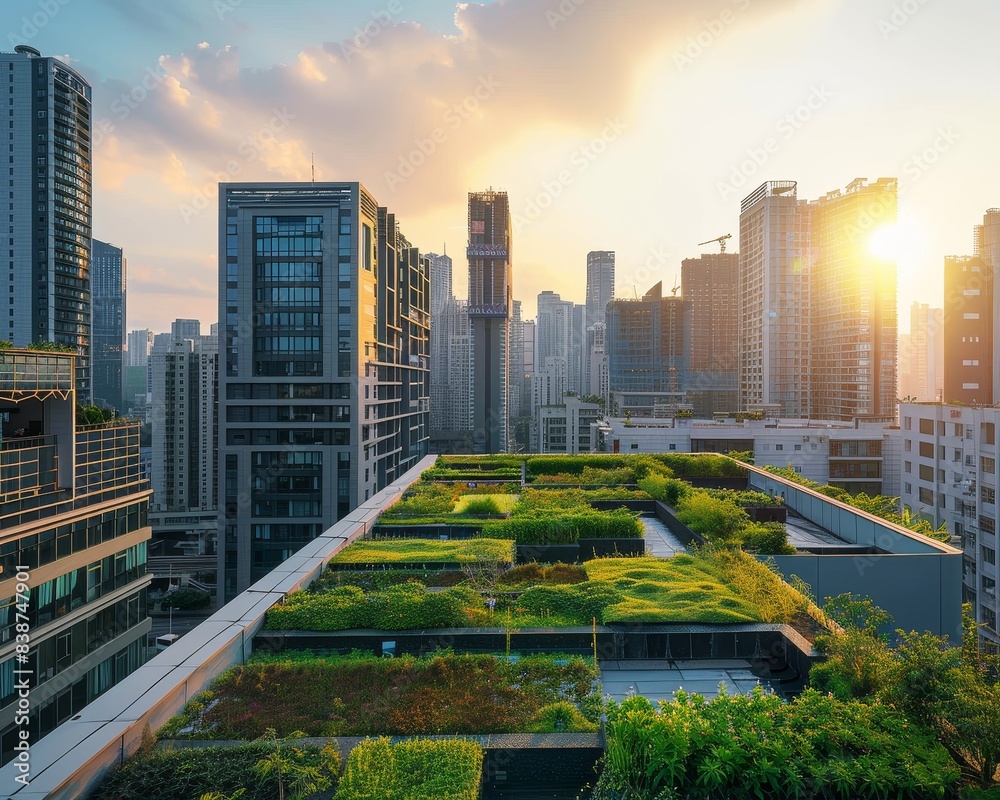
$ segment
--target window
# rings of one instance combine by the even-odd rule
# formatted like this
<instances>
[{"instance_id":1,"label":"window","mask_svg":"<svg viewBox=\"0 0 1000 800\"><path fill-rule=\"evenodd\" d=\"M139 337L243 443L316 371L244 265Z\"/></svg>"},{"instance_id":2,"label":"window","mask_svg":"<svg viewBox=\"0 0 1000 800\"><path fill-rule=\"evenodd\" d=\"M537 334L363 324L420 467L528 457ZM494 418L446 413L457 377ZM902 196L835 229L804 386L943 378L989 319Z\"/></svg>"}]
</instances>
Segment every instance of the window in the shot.
<instances>
[{"instance_id":1,"label":"window","mask_svg":"<svg viewBox=\"0 0 1000 800\"><path fill-rule=\"evenodd\" d=\"M912 494L912 484L910 483L905 483L903 484L904 488L904 493L907 494Z\"/></svg>"},{"instance_id":2,"label":"window","mask_svg":"<svg viewBox=\"0 0 1000 800\"><path fill-rule=\"evenodd\" d=\"M919 465L919 476L921 480L929 482L934 482L934 468L928 465Z\"/></svg>"},{"instance_id":3,"label":"window","mask_svg":"<svg viewBox=\"0 0 1000 800\"><path fill-rule=\"evenodd\" d=\"M919 442L919 455L924 458L934 459L934 444L927 442Z\"/></svg>"},{"instance_id":4,"label":"window","mask_svg":"<svg viewBox=\"0 0 1000 800\"><path fill-rule=\"evenodd\" d=\"M919 421L919 433L926 435L933 435L935 429L934 420L921 418Z\"/></svg>"},{"instance_id":5,"label":"window","mask_svg":"<svg viewBox=\"0 0 1000 800\"><path fill-rule=\"evenodd\" d=\"M637 450L638 450L638 442L634 442L630 444L630 449Z\"/></svg>"},{"instance_id":6,"label":"window","mask_svg":"<svg viewBox=\"0 0 1000 800\"><path fill-rule=\"evenodd\" d=\"M979 515L979 525L982 532L991 534L995 534L995 519L984 515Z\"/></svg>"},{"instance_id":7,"label":"window","mask_svg":"<svg viewBox=\"0 0 1000 800\"><path fill-rule=\"evenodd\" d=\"M983 486L982 485L980 494L982 502L993 504L996 502L995 493L995 487Z\"/></svg>"},{"instance_id":8,"label":"window","mask_svg":"<svg viewBox=\"0 0 1000 800\"><path fill-rule=\"evenodd\" d=\"M775 446L775 450L778 451L782 451L783 449L783 444L776 444Z\"/></svg>"},{"instance_id":9,"label":"window","mask_svg":"<svg viewBox=\"0 0 1000 800\"><path fill-rule=\"evenodd\" d=\"M996 553L995 549L982 545L981 548L983 562L987 564L994 565L996 564Z\"/></svg>"},{"instance_id":10,"label":"window","mask_svg":"<svg viewBox=\"0 0 1000 800\"><path fill-rule=\"evenodd\" d=\"M922 487L919 490L919 498L920 502L926 505L933 505L934 501L933 494L932 490Z\"/></svg>"},{"instance_id":11,"label":"window","mask_svg":"<svg viewBox=\"0 0 1000 800\"><path fill-rule=\"evenodd\" d=\"M982 456L981 459L981 471L987 474L995 474L995 459L990 457Z\"/></svg>"},{"instance_id":12,"label":"window","mask_svg":"<svg viewBox=\"0 0 1000 800\"><path fill-rule=\"evenodd\" d=\"M983 440L984 444L992 445L995 444L995 423L983 423L982 432Z\"/></svg>"},{"instance_id":13,"label":"window","mask_svg":"<svg viewBox=\"0 0 1000 800\"><path fill-rule=\"evenodd\" d=\"M907 452L911 452L912 448L912 441L908 439L904 440L904 451Z\"/></svg>"}]
</instances>

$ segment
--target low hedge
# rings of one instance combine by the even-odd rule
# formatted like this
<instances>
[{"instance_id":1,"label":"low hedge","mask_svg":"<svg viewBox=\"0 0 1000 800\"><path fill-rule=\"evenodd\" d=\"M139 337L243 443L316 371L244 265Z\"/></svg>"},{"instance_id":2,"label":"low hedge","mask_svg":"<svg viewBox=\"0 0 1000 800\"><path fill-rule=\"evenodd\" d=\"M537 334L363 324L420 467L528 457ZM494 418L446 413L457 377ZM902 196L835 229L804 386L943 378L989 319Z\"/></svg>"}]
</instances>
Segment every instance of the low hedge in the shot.
<instances>
[{"instance_id":1,"label":"low hedge","mask_svg":"<svg viewBox=\"0 0 1000 800\"><path fill-rule=\"evenodd\" d=\"M482 604L481 598L475 591L462 587L449 588L439 592L429 592L423 584L408 583L367 594L358 586L341 586L323 594L297 592L290 595L284 603L272 607L267 613L265 627L269 629L329 631L357 629L398 630L457 627L465 627L471 622L465 608L479 608Z\"/></svg>"},{"instance_id":2,"label":"low hedge","mask_svg":"<svg viewBox=\"0 0 1000 800\"><path fill-rule=\"evenodd\" d=\"M412 740L391 744L389 738L367 739L352 750L334 800L479 800L484 752L480 745L472 741L449 740Z\"/></svg>"},{"instance_id":3,"label":"low hedge","mask_svg":"<svg viewBox=\"0 0 1000 800\"><path fill-rule=\"evenodd\" d=\"M493 538L512 539L518 544L569 544L577 542L581 538L634 538L643 536L643 527L637 515L624 509L602 512L588 509L574 512L531 517L515 515L504 521L485 524L482 533Z\"/></svg>"},{"instance_id":4,"label":"low hedge","mask_svg":"<svg viewBox=\"0 0 1000 800\"><path fill-rule=\"evenodd\" d=\"M261 777L254 768L259 761L274 752L274 743L255 742L230 748L209 747L205 748L157 751L147 756L135 756L109 778L94 796L95 800L195 800L208 792L220 792L228 796L240 789L246 789L240 800L273 800L279 793L277 775ZM281 754L304 767L312 767L331 780L339 770L340 760L338 752L332 747L320 748L316 746L281 743Z\"/></svg>"}]
</instances>

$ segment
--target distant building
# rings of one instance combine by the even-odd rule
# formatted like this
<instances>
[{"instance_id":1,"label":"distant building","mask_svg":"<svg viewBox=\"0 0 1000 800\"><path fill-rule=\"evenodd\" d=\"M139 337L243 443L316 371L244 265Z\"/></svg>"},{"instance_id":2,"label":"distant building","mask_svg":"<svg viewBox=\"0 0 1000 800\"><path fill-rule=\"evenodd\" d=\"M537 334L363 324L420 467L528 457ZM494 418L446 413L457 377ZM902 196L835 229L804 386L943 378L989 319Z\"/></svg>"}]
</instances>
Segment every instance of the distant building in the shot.
<instances>
[{"instance_id":1,"label":"distant building","mask_svg":"<svg viewBox=\"0 0 1000 800\"><path fill-rule=\"evenodd\" d=\"M944 402L994 404L1000 396L1000 369L996 368L994 343L1000 333L1000 315L995 277L1000 269L1000 209L990 209L985 213L983 224L974 227L974 256L950 256L945 259L944 284L945 302L944 313L944 383L943 398Z\"/></svg>"},{"instance_id":2,"label":"distant building","mask_svg":"<svg viewBox=\"0 0 1000 800\"><path fill-rule=\"evenodd\" d=\"M608 306L606 340L609 368L610 392L658 392L683 393L688 385L688 364L686 340L688 305L682 298L662 296L662 283L657 283L639 300L614 299Z\"/></svg>"},{"instance_id":3,"label":"distant building","mask_svg":"<svg viewBox=\"0 0 1000 800\"><path fill-rule=\"evenodd\" d=\"M91 264L92 302L92 368L93 399L96 404L124 411L124 389L123 385L126 307L126 261L120 248L94 239Z\"/></svg>"},{"instance_id":4,"label":"distant building","mask_svg":"<svg viewBox=\"0 0 1000 800\"><path fill-rule=\"evenodd\" d=\"M634 416L628 420L617 416L603 424L601 449L606 452L753 452L755 466L790 467L807 479L842 487L853 495L862 492L897 496L899 492L899 459L895 452L896 445L891 426L882 423L809 420L798 419L754 420L722 417L712 420L693 418L649 419Z\"/></svg>"},{"instance_id":5,"label":"distant building","mask_svg":"<svg viewBox=\"0 0 1000 800\"><path fill-rule=\"evenodd\" d=\"M0 336L20 348L38 340L68 345L82 357L76 360L78 397L83 403L91 400L92 297L91 292L92 204L92 88L84 77L60 59L42 56L34 47L18 44L12 53L0 53L0 72L9 76L9 155L10 191L9 255L0 271L0 290L10 299L9 314L0 324Z\"/></svg>"},{"instance_id":6,"label":"distant building","mask_svg":"<svg viewBox=\"0 0 1000 800\"><path fill-rule=\"evenodd\" d=\"M556 453L575 454L592 452L600 408L596 403L584 403L579 397L570 396L565 398L561 404L541 406L539 410L538 438L535 451L541 453Z\"/></svg>"},{"instance_id":7,"label":"distant building","mask_svg":"<svg viewBox=\"0 0 1000 800\"><path fill-rule=\"evenodd\" d=\"M394 216L359 183L263 183L220 185L220 232L219 481L220 525L219 568L220 599L230 599L417 463L427 453L429 437L430 278L428 261L403 235Z\"/></svg>"},{"instance_id":8,"label":"distant building","mask_svg":"<svg viewBox=\"0 0 1000 800\"><path fill-rule=\"evenodd\" d=\"M717 412L736 412L739 408L739 344L740 338L739 315L740 292L739 275L739 254L735 253L702 254L698 259L682 260L681 294L689 309L689 379L687 398L693 406L695 415L711 418Z\"/></svg>"},{"instance_id":9,"label":"distant building","mask_svg":"<svg viewBox=\"0 0 1000 800\"><path fill-rule=\"evenodd\" d=\"M455 334L455 298L453 292L453 263L451 258L445 254L428 253L427 257L430 267L431 300L430 305L431 328L430 333L431 362L430 385L431 398L430 407L430 427L433 432L454 428L453 420L446 420L447 397L450 391L448 353L452 338Z\"/></svg>"},{"instance_id":10,"label":"distant building","mask_svg":"<svg viewBox=\"0 0 1000 800\"><path fill-rule=\"evenodd\" d=\"M473 351L473 429L477 452L492 454L506 452L508 448L508 397L510 329L512 306L512 263L511 220L507 193L490 191L470 192L468 198L468 244L467 253L469 268L468 314L471 326Z\"/></svg>"},{"instance_id":11,"label":"distant building","mask_svg":"<svg viewBox=\"0 0 1000 800\"><path fill-rule=\"evenodd\" d=\"M147 563L149 487L139 472L139 422L86 425L76 417L74 356L21 350L0 350L0 526L3 530L0 574L0 762L10 762L25 731L32 745L145 663L150 625L147 610ZM18 681L29 681L30 704L27 725L19 723ZM26 624L31 634L27 662L15 652L16 634L23 633ZM29 572L30 602L17 599L18 570Z\"/></svg>"}]
</instances>

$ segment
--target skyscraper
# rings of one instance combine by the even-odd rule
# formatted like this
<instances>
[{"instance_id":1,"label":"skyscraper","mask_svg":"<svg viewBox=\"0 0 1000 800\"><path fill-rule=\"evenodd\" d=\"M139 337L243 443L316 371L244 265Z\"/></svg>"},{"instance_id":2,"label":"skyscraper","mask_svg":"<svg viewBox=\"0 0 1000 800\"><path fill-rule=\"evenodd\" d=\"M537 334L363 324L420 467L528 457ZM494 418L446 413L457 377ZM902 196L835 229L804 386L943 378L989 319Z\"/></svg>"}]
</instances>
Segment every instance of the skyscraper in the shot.
<instances>
[{"instance_id":1,"label":"skyscraper","mask_svg":"<svg viewBox=\"0 0 1000 800\"><path fill-rule=\"evenodd\" d=\"M945 258L944 269L945 307L944 380L943 400L947 402L993 404L994 345L992 336L995 307L994 274L981 257L951 256Z\"/></svg>"},{"instance_id":2,"label":"skyscraper","mask_svg":"<svg viewBox=\"0 0 1000 800\"><path fill-rule=\"evenodd\" d=\"M123 410L123 386L126 304L126 262L123 256L122 249L95 239L93 243L91 272L92 280L92 378L94 403Z\"/></svg>"},{"instance_id":3,"label":"skyscraper","mask_svg":"<svg viewBox=\"0 0 1000 800\"><path fill-rule=\"evenodd\" d=\"M432 431L443 431L449 427L446 423L447 397L450 389L448 378L449 369L448 350L451 339L455 332L455 300L453 292L453 263L451 258L445 254L428 253L427 257L430 267L431 300L430 305L431 327L430 333L431 361L430 388L431 395L430 410L430 426Z\"/></svg>"},{"instance_id":4,"label":"skyscraper","mask_svg":"<svg viewBox=\"0 0 1000 800\"><path fill-rule=\"evenodd\" d=\"M688 399L694 407L693 412L696 417L711 418L715 412L733 412L739 409L738 389L739 375L739 255L735 253L701 254L698 259L682 260L681 281L682 298L689 304L690 377Z\"/></svg>"},{"instance_id":5,"label":"skyscraper","mask_svg":"<svg viewBox=\"0 0 1000 800\"><path fill-rule=\"evenodd\" d=\"M7 321L0 320L0 336L20 347L39 340L69 345L81 357L76 360L78 398L83 402L91 399L91 243L92 229L91 170L91 88L87 81L69 66L26 45L18 45L13 53L0 53L0 74L7 74L10 91L10 248L5 269L0 270L10 303Z\"/></svg>"},{"instance_id":6,"label":"skyscraper","mask_svg":"<svg viewBox=\"0 0 1000 800\"><path fill-rule=\"evenodd\" d=\"M473 431L476 451L490 454L507 452L508 446L508 379L510 320L512 303L511 266L512 258L510 213L507 192L471 192L468 197L468 245L469 279L468 310L472 333L474 371L473 386Z\"/></svg>"},{"instance_id":7,"label":"skyscraper","mask_svg":"<svg viewBox=\"0 0 1000 800\"><path fill-rule=\"evenodd\" d=\"M896 222L896 179L880 179L872 183L857 178L844 191L833 191L811 203L798 200L795 181L766 182L742 201L740 223L740 405L743 410L766 404L784 416L848 420L861 417L894 418L896 405L896 264L873 247L873 237Z\"/></svg>"},{"instance_id":8,"label":"skyscraper","mask_svg":"<svg viewBox=\"0 0 1000 800\"><path fill-rule=\"evenodd\" d=\"M794 181L772 181L762 185L742 201L740 219L739 298L739 410L762 405L778 405L782 416L808 418L810 406L810 346L809 221L806 204L798 200Z\"/></svg>"},{"instance_id":9,"label":"skyscraper","mask_svg":"<svg viewBox=\"0 0 1000 800\"><path fill-rule=\"evenodd\" d=\"M394 217L360 183L277 183L220 185L220 361L219 365L220 571L221 598L229 599L411 467L427 452L429 412L429 264L401 233Z\"/></svg>"},{"instance_id":10,"label":"skyscraper","mask_svg":"<svg viewBox=\"0 0 1000 800\"><path fill-rule=\"evenodd\" d=\"M871 183L859 178L851 182L844 190L833 191L810 203L810 242L814 255L810 273L811 291L811 416L822 419L848 419L864 417L895 419L897 408L897 347L896 268L895 257L881 253L873 245L873 236L897 222L897 180L884 178Z\"/></svg>"},{"instance_id":11,"label":"skyscraper","mask_svg":"<svg viewBox=\"0 0 1000 800\"><path fill-rule=\"evenodd\" d=\"M586 325L588 329L596 324L605 322L605 314L607 305L614 296L615 272L615 251L591 251L587 255L586 314Z\"/></svg>"},{"instance_id":12,"label":"skyscraper","mask_svg":"<svg viewBox=\"0 0 1000 800\"><path fill-rule=\"evenodd\" d=\"M899 334L898 362L899 380L898 393L901 398L912 397L918 402L940 402L943 395L943 309L930 308L927 304L913 302L910 312L910 334Z\"/></svg>"},{"instance_id":13,"label":"skyscraper","mask_svg":"<svg viewBox=\"0 0 1000 800\"><path fill-rule=\"evenodd\" d=\"M606 345L608 353L610 390L614 393L677 394L686 391L688 367L687 349L685 340L687 305L683 298L662 296L662 283L657 283L639 300L615 299L608 304L607 317Z\"/></svg>"}]
</instances>

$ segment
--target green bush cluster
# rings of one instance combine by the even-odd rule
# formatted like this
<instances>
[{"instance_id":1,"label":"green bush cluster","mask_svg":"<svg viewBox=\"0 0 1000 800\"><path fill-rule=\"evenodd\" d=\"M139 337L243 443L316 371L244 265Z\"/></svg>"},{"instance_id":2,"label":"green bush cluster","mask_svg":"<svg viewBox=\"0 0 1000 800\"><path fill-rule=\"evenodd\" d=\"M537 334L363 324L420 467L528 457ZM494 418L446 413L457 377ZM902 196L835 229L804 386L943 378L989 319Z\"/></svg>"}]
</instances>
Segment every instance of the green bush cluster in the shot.
<instances>
[{"instance_id":1,"label":"green bush cluster","mask_svg":"<svg viewBox=\"0 0 1000 800\"><path fill-rule=\"evenodd\" d=\"M475 592L462 586L430 593L422 584L408 583L378 591L366 593L357 586L342 586L323 594L300 592L292 593L283 604L275 606L267 612L266 625L267 629L332 631L365 628L381 630L394 630L463 627L470 623L465 608L481 606L481 597Z\"/></svg>"},{"instance_id":2,"label":"green bush cluster","mask_svg":"<svg viewBox=\"0 0 1000 800\"><path fill-rule=\"evenodd\" d=\"M608 704L607 747L603 770L594 799L679 797L708 800L721 797L744 800L772 797L826 798L895 798L917 800L946 797L959 777L944 748L896 711L883 705L841 701L808 689L788 704L758 688L749 695L727 696L724 692L711 702L678 691L673 702L661 702L657 710L641 696Z\"/></svg>"},{"instance_id":3,"label":"green bush cluster","mask_svg":"<svg viewBox=\"0 0 1000 800\"><path fill-rule=\"evenodd\" d=\"M414 564L448 562L460 563L470 560L495 561L510 563L514 561L514 542L507 537L453 540L399 539L362 540L351 544L331 559L330 564L372 564L387 563Z\"/></svg>"},{"instance_id":4,"label":"green bush cluster","mask_svg":"<svg viewBox=\"0 0 1000 800\"><path fill-rule=\"evenodd\" d=\"M606 608L620 602L623 598L622 592L607 583L586 582L576 584L533 587L522 594L517 601L518 606L536 615L546 615L551 614L577 620L579 624L588 624L595 618L600 622L604 621L604 613Z\"/></svg>"},{"instance_id":5,"label":"green bush cluster","mask_svg":"<svg viewBox=\"0 0 1000 800\"><path fill-rule=\"evenodd\" d=\"M565 732L594 732L598 730L600 724L588 720L572 702L566 701L560 701L543 707L536 713L528 732L542 734Z\"/></svg>"},{"instance_id":6,"label":"green bush cluster","mask_svg":"<svg viewBox=\"0 0 1000 800\"><path fill-rule=\"evenodd\" d=\"M482 533L491 537L512 539L519 544L565 544L574 543L583 538L642 538L644 528L638 519L638 515L623 509L601 512L589 508L571 513L560 513L538 516L512 515L509 519L484 525Z\"/></svg>"},{"instance_id":7,"label":"green bush cluster","mask_svg":"<svg viewBox=\"0 0 1000 800\"><path fill-rule=\"evenodd\" d=\"M279 793L277 775L262 775L256 767L261 760L274 753L275 744L259 741L230 748L210 747L206 748L156 751L150 755L134 757L108 779L95 796L96 800L197 800L201 795L215 791L228 796L240 789L246 789L240 800L273 800ZM337 774L340 764L339 753L333 748L281 743L281 754L292 762L293 768L312 770L329 780Z\"/></svg>"},{"instance_id":8,"label":"green bush cluster","mask_svg":"<svg viewBox=\"0 0 1000 800\"><path fill-rule=\"evenodd\" d=\"M547 566L540 565L536 561L516 566L502 575L497 583L508 586L525 585L550 584L556 585L581 583L587 580L586 570L581 565L558 563Z\"/></svg>"},{"instance_id":9,"label":"green bush cluster","mask_svg":"<svg viewBox=\"0 0 1000 800\"><path fill-rule=\"evenodd\" d=\"M479 800L483 754L481 746L475 742L456 740L410 740L391 744L387 737L367 739L351 751L334 800Z\"/></svg>"}]
</instances>

